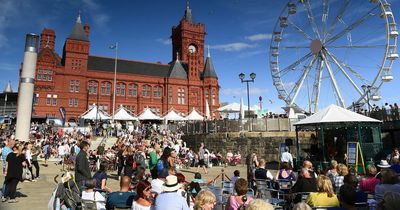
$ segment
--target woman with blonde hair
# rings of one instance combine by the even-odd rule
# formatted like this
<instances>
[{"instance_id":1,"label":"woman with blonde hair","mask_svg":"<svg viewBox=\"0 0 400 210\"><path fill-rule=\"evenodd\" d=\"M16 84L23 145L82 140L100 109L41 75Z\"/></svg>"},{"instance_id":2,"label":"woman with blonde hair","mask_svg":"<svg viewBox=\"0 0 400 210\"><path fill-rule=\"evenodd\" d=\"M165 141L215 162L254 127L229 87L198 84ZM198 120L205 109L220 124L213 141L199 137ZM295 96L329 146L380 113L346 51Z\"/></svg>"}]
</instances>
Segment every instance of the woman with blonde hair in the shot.
<instances>
[{"instance_id":1,"label":"woman with blonde hair","mask_svg":"<svg viewBox=\"0 0 400 210\"><path fill-rule=\"evenodd\" d=\"M334 181L334 179L338 174L337 168L338 164L336 160L331 160L331 168L327 171L326 176L328 176L331 180L332 184Z\"/></svg>"},{"instance_id":2,"label":"woman with blonde hair","mask_svg":"<svg viewBox=\"0 0 400 210\"><path fill-rule=\"evenodd\" d=\"M256 199L254 200L250 203L246 209L247 210L274 210L274 207L270 204L265 202L264 200L260 199Z\"/></svg>"},{"instance_id":3,"label":"woman with blonde hair","mask_svg":"<svg viewBox=\"0 0 400 210\"><path fill-rule=\"evenodd\" d=\"M331 181L330 180L327 176L321 175L317 178L317 192L311 192L307 198L306 201L307 205L308 203L311 207L318 206L327 206L338 207L339 205L339 201L337 197L334 192Z\"/></svg>"},{"instance_id":4,"label":"woman with blonde hair","mask_svg":"<svg viewBox=\"0 0 400 210\"><path fill-rule=\"evenodd\" d=\"M375 194L375 189L376 185L380 183L380 180L374 176L377 174L377 168L373 164L367 166L367 176L360 181L359 186L360 191L372 194Z\"/></svg>"},{"instance_id":5,"label":"woman with blonde hair","mask_svg":"<svg viewBox=\"0 0 400 210\"><path fill-rule=\"evenodd\" d=\"M210 191L206 190L201 190L196 197L195 203L194 206L194 210L213 210L216 203L216 198L214 194Z\"/></svg>"},{"instance_id":6,"label":"woman with blonde hair","mask_svg":"<svg viewBox=\"0 0 400 210\"><path fill-rule=\"evenodd\" d=\"M350 173L349 172L348 167L344 164L338 164L337 169L338 174L335 178L334 176L334 182L333 182L336 194L338 194L341 186L344 184L344 176L345 176Z\"/></svg>"},{"instance_id":7,"label":"woman with blonde hair","mask_svg":"<svg viewBox=\"0 0 400 210\"><path fill-rule=\"evenodd\" d=\"M127 146L124 152L123 151L124 163L124 175L127 176L132 177L133 173L134 155L134 148L133 150L132 146Z\"/></svg>"}]
</instances>

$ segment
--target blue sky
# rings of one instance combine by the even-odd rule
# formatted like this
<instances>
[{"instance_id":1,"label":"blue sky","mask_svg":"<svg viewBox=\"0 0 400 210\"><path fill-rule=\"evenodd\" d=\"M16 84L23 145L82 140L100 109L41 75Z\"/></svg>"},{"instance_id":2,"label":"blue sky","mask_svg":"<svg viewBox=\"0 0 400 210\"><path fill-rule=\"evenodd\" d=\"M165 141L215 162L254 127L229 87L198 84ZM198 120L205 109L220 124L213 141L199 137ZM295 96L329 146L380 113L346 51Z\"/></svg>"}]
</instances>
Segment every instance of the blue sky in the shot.
<instances>
[{"instance_id":1,"label":"blue sky","mask_svg":"<svg viewBox=\"0 0 400 210\"><path fill-rule=\"evenodd\" d=\"M114 56L113 52L107 47L114 42L119 41L119 57L127 59L166 63L170 62L172 57L170 37L171 33L171 27L178 24L183 15L186 4L185 0L130 0L111 1L101 0L76 0L72 1L56 0L0 0L0 70L3 74L0 83L0 87L5 85L10 79L15 90L17 86L19 66L22 60L25 34L32 32L39 34L44 27L55 29L56 33L56 50L60 54L65 40L72 28L79 10L81 11L82 21L91 25L90 37L91 45L90 53L94 55L107 56ZM258 103L258 97L262 96L264 100L263 106L273 111L280 111L280 107L285 104L277 98L278 94L272 83L268 57L271 35L278 18L287 1L265 0L191 0L190 5L195 21L206 24L206 45L211 45L211 53L221 86L220 97L221 102L239 102L240 97L246 98L245 84L241 84L237 74L243 72L247 76L254 71L257 75L255 83L251 85L251 98L252 104ZM338 51L333 51L345 62L366 71L364 76L368 78L373 77L382 52L374 49L349 51ZM384 34L384 28L378 17L351 34L351 39L357 44L379 44ZM383 85L380 91L383 98L378 104L385 102L400 102L400 98L397 89L400 75L397 70L399 66L396 61L393 69L394 81ZM363 14L368 7L362 7L371 3L367 0L352 0L360 5L347 10L342 23L338 24L338 30L358 18L357 13ZM288 65L309 51L309 49L287 49L281 51L282 55L280 61L282 68ZM308 47L309 43L293 31L287 30L288 34L284 36L286 46L295 45ZM352 100L352 95L346 91L351 88L345 78L338 75L337 79L347 102ZM312 87L311 75L310 81L304 85L297 101L304 104L308 93L306 89ZM299 74L294 71L283 79L288 87L292 86ZM297 21L298 25L307 28L307 23L301 17L305 12L300 9L293 21ZM342 0L329 0L332 4L331 11L333 17ZM398 1L389 0L395 15L398 14L400 5ZM327 94L321 94L321 101L326 105L335 99ZM322 8L317 1L311 1L318 3L313 5L316 19L321 19L317 12ZM329 82L324 87L328 94L334 92ZM349 41L348 36L344 36L340 44L346 45ZM325 74L324 80L329 81Z\"/></svg>"}]
</instances>

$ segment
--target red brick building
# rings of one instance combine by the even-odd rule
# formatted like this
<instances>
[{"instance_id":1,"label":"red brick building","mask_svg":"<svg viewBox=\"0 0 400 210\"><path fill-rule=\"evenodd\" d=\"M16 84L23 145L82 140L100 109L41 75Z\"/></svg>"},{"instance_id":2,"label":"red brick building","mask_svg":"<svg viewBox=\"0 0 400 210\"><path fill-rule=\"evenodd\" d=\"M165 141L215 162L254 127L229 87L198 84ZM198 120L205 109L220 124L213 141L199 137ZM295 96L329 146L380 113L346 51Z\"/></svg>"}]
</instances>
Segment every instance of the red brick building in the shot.
<instances>
[{"instance_id":1,"label":"red brick building","mask_svg":"<svg viewBox=\"0 0 400 210\"><path fill-rule=\"evenodd\" d=\"M118 59L117 66L117 81L114 85L114 72L115 58L90 55L89 25L82 26L80 15L77 19L71 33L65 41L62 56L55 52L56 36L54 30L45 28L41 33L35 84L34 115L40 117L51 116L60 117L59 107L64 107L67 114L67 120L75 120L93 104L98 104L100 109L112 114L113 107L113 89L116 84L116 109L121 105L138 114L146 107L152 108L156 113L163 114L172 108L184 113L190 112L194 106L198 111L205 113L206 100L209 102L211 114L219 107L219 90L218 79L209 55L204 59L205 49L204 43L205 33L205 24L194 22L189 6L187 6L185 13L178 25L172 27L172 61L168 64L154 63L130 60Z\"/></svg>"}]
</instances>

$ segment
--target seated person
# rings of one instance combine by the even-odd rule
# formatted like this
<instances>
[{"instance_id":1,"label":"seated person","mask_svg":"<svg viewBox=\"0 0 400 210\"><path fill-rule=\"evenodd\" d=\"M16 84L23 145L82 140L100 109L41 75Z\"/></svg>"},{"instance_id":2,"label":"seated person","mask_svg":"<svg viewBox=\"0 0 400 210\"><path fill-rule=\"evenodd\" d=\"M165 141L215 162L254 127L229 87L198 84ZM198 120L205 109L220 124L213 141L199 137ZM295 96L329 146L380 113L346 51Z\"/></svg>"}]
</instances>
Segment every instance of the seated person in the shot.
<instances>
[{"instance_id":1,"label":"seated person","mask_svg":"<svg viewBox=\"0 0 400 210\"><path fill-rule=\"evenodd\" d=\"M344 177L344 184L347 184L351 186L356 190L356 194L357 198L356 199L356 203L366 203L368 199L368 194L364 192L360 191L357 190L358 184L358 180L356 176L351 174L349 174ZM340 196L340 191L339 194Z\"/></svg>"},{"instance_id":2,"label":"seated person","mask_svg":"<svg viewBox=\"0 0 400 210\"><path fill-rule=\"evenodd\" d=\"M104 162L102 162L99 169L93 176L94 179L96 179L96 187L95 185L96 190L99 190L104 191L109 193L113 191L112 190L106 186L107 180L107 172L106 174L107 164Z\"/></svg>"},{"instance_id":3,"label":"seated person","mask_svg":"<svg viewBox=\"0 0 400 210\"><path fill-rule=\"evenodd\" d=\"M194 180L193 178L190 184L189 184L191 192L192 192L193 196L196 196L201 190L201 185L204 185L204 181L203 181L200 173L196 172L194 176Z\"/></svg>"},{"instance_id":4,"label":"seated person","mask_svg":"<svg viewBox=\"0 0 400 210\"><path fill-rule=\"evenodd\" d=\"M312 177L309 170L306 168L302 168L300 175L301 175L295 184L291 189L291 193L310 192L316 192L317 190L317 183L316 178ZM301 194L297 194L294 200L294 203L296 203L300 202L302 198Z\"/></svg>"},{"instance_id":5,"label":"seated person","mask_svg":"<svg viewBox=\"0 0 400 210\"><path fill-rule=\"evenodd\" d=\"M357 198L357 194L355 188L352 186L346 183L340 187L340 194L339 198L341 206L343 210L357 210L357 207L355 206Z\"/></svg>"},{"instance_id":6,"label":"seated person","mask_svg":"<svg viewBox=\"0 0 400 210\"><path fill-rule=\"evenodd\" d=\"M234 189L235 189L236 195L232 195L229 197L227 205L226 210L235 210L239 209L239 207L248 205L252 202L253 198L249 197L246 196L246 195L248 188L248 183L245 179L241 178L236 181ZM245 199L243 198L246 197Z\"/></svg>"},{"instance_id":7,"label":"seated person","mask_svg":"<svg viewBox=\"0 0 400 210\"><path fill-rule=\"evenodd\" d=\"M380 183L380 180L375 177L375 176L377 173L377 168L373 165L368 165L367 168L367 176L360 181L359 186L360 191L367 193L374 194L376 185Z\"/></svg>"},{"instance_id":8,"label":"seated person","mask_svg":"<svg viewBox=\"0 0 400 210\"><path fill-rule=\"evenodd\" d=\"M236 182L240 177L240 171L239 170L235 170L234 173L234 175L231 179L231 183L235 184Z\"/></svg>"},{"instance_id":9,"label":"seated person","mask_svg":"<svg viewBox=\"0 0 400 210\"><path fill-rule=\"evenodd\" d=\"M93 178L86 181L85 184L86 190L82 192L82 197L81 195L82 200L94 201L96 202L96 206L98 210L105 210L105 198L99 192L95 192L94 189L96 185L96 179Z\"/></svg>"},{"instance_id":10,"label":"seated person","mask_svg":"<svg viewBox=\"0 0 400 210\"><path fill-rule=\"evenodd\" d=\"M386 193L385 193L382 201L377 204L377 209L384 209L391 210L398 209L400 205L400 193L394 192L388 192Z\"/></svg>"},{"instance_id":11,"label":"seated person","mask_svg":"<svg viewBox=\"0 0 400 210\"><path fill-rule=\"evenodd\" d=\"M320 175L317 179L317 192L311 192L307 198L306 201L307 205L308 204L312 207L317 206L321 206L338 207L339 205L339 201L337 197L334 192L332 184L330 180L327 176L323 175Z\"/></svg>"},{"instance_id":12,"label":"seated person","mask_svg":"<svg viewBox=\"0 0 400 210\"><path fill-rule=\"evenodd\" d=\"M127 176L123 176L120 181L120 190L115 192L113 192L108 195L106 205L107 209L113 209L116 207L122 208L131 207L135 196L136 196L136 193L132 192L129 191L131 180L131 178Z\"/></svg>"},{"instance_id":13,"label":"seated person","mask_svg":"<svg viewBox=\"0 0 400 210\"><path fill-rule=\"evenodd\" d=\"M383 171L382 174L382 180L381 184L376 185L375 192L375 199L377 202L378 203L382 201L383 199L384 194L387 192L396 192L400 193L400 186L398 177L396 173L390 169Z\"/></svg>"},{"instance_id":14,"label":"seated person","mask_svg":"<svg viewBox=\"0 0 400 210\"><path fill-rule=\"evenodd\" d=\"M266 169L265 170L266 165L266 161L264 159L260 159L259 163L259 167L255 170L254 175L255 173L255 179L266 179L273 180L274 178L270 171Z\"/></svg>"}]
</instances>

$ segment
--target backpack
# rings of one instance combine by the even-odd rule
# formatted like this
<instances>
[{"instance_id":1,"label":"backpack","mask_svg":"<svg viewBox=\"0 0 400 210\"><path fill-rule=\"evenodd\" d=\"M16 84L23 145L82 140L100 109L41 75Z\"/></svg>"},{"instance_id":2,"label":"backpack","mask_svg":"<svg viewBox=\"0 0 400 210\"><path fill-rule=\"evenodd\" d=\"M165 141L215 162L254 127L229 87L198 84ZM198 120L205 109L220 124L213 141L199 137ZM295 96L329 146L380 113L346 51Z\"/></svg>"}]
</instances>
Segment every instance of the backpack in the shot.
<instances>
[{"instance_id":1,"label":"backpack","mask_svg":"<svg viewBox=\"0 0 400 210\"><path fill-rule=\"evenodd\" d=\"M168 167L166 167L166 162L164 160L160 159L157 161L157 164L155 168L157 170L157 174L160 174L162 172L168 171Z\"/></svg>"},{"instance_id":2,"label":"backpack","mask_svg":"<svg viewBox=\"0 0 400 210\"><path fill-rule=\"evenodd\" d=\"M135 156L135 161L137 166L141 166L145 168L146 168L145 157L140 153L136 153Z\"/></svg>"}]
</instances>

